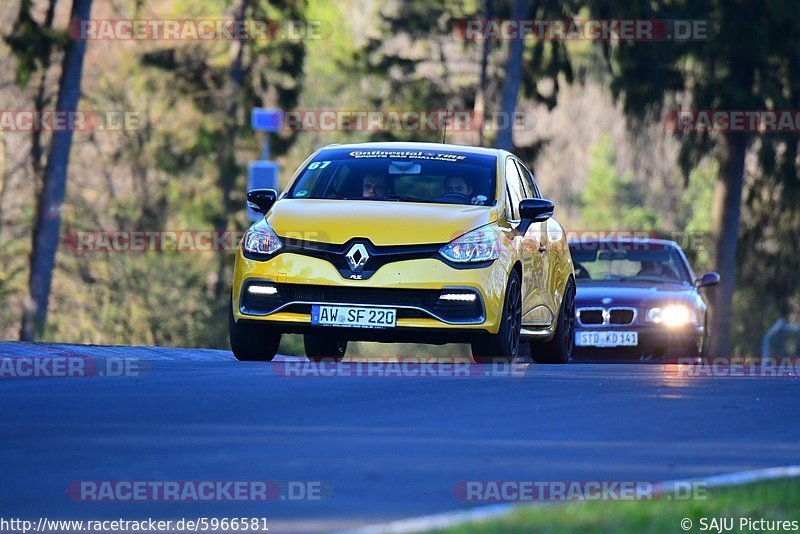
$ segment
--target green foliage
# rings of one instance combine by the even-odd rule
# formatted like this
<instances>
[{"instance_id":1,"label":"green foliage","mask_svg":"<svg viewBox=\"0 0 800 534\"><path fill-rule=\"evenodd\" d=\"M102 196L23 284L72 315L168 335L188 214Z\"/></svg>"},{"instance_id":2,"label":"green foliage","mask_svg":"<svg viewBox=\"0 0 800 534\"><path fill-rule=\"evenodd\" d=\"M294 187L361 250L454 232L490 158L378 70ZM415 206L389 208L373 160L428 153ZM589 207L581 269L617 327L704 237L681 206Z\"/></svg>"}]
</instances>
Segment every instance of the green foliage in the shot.
<instances>
[{"instance_id":1,"label":"green foliage","mask_svg":"<svg viewBox=\"0 0 800 534\"><path fill-rule=\"evenodd\" d=\"M67 32L57 31L37 22L31 15L32 0L21 0L19 9L12 32L3 38L17 61L16 80L19 85L26 87L34 74L48 63L50 55L54 48L63 48L70 41Z\"/></svg>"},{"instance_id":2,"label":"green foliage","mask_svg":"<svg viewBox=\"0 0 800 534\"><path fill-rule=\"evenodd\" d=\"M643 206L643 195L634 182L630 171L620 175L616 167L616 153L612 137L605 133L590 150L591 159L587 177L587 184L581 197L582 217L585 228L603 230L622 229L635 231L656 229L659 225L658 217L653 211Z\"/></svg>"},{"instance_id":3,"label":"green foliage","mask_svg":"<svg viewBox=\"0 0 800 534\"><path fill-rule=\"evenodd\" d=\"M194 43L158 42L132 43L120 54L115 44L89 43L89 52L105 45L114 58L94 65L82 98L86 109L140 110L144 127L114 135L77 136L76 152L94 149L86 167L72 170L63 229L208 229L212 227L242 229L246 163L257 156L259 140L249 128L249 109L254 106L308 109L355 109L470 110L476 105L482 44L452 38L457 21L483 16L482 0L364 2L353 0L280 1L250 0L244 18L321 21L324 31L322 40L245 42L239 81L231 83L233 42L225 41ZM658 122L673 98L688 98L683 106L699 109L795 109L800 98L800 43L795 5L787 0L742 3L675 0L628 2L617 0L530 1L530 19L598 18L711 19L719 34L705 42L651 42L525 41L520 107L557 106L560 86L591 77L612 88L632 121ZM229 278L232 254L186 253L76 254L61 247L50 315L52 340L226 347L226 299L215 294ZM761 334L777 317L799 313L800 293L796 274L800 269L800 182L797 171L797 134L759 135L744 192L735 311L737 351L754 353ZM592 148L587 187L574 202L582 207L583 229L655 229L667 224L690 233L710 235L713 189L720 170L715 136L690 133L679 137L687 187L668 216L643 179L622 166L611 136L602 136ZM49 30L30 16L30 0L24 0L5 40L15 60L17 80L23 86L39 73L47 58L67 41L66 32ZM309 132L269 134L273 154L283 165L282 182L312 150L329 143L377 139L440 140L439 132ZM0 324L14 321L27 280L23 263L31 244L24 226L33 216L26 204L13 232L3 227L0 273ZM229 14L239 3L234 0L136 2L117 4L118 17L214 18ZM486 111L498 104L508 42L490 42ZM548 128L537 126L539 138L517 151L531 161L547 140ZM697 270L710 267L711 238L704 249L687 250ZM351 354L395 353L389 345L351 347ZM287 335L281 351L302 354L302 338ZM509 17L512 0L494 0L493 18ZM448 354L464 349L447 346L433 350Z\"/></svg>"},{"instance_id":4,"label":"green foliage","mask_svg":"<svg viewBox=\"0 0 800 534\"><path fill-rule=\"evenodd\" d=\"M786 0L752 2L665 0L650 2L628 2L624 0L590 0L587 4L595 18L619 18L704 20L710 22L709 38L667 42L621 42L604 46L605 55L612 67L612 92L622 101L625 112L633 121L647 121L659 116L670 106L696 110L776 110L795 109L800 97L800 19L796 15L796 5ZM793 191L800 190L797 165L798 136L747 132L725 132L692 131L677 133L681 146L679 162L686 176L709 155L720 161L718 181L732 192L718 207L714 233L720 256L715 267L724 277L715 297L714 326L725 327L725 321L716 320L734 312L734 324L752 324L754 317L767 318L776 310L789 311L791 298L800 291L796 282L786 278L785 266L796 266L783 247L796 248L798 232L796 221L800 220L800 206ZM745 218L739 219L741 193L746 150L755 140L759 145L758 172L745 171L754 178L745 188ZM734 340L739 350L753 350L753 336L739 337ZM759 201L776 188L786 192L765 205ZM727 351L726 332L718 331L720 350ZM765 272L770 272L779 283L764 283ZM739 252L735 258L730 244L737 239ZM733 281L738 282L739 295L732 299ZM750 291L754 287L770 287L770 292ZM763 309L768 315L751 313Z\"/></svg>"},{"instance_id":5,"label":"green foliage","mask_svg":"<svg viewBox=\"0 0 800 534\"><path fill-rule=\"evenodd\" d=\"M480 5L476 2L437 0L426 2L403 2L394 0L383 5L379 17L378 34L370 36L366 44L355 53L356 67L365 87L369 87L367 98L371 108L382 110L395 109L424 111L473 109L478 80L475 76L463 80L455 71L457 62L479 56L479 47L470 42L452 46L454 29L460 20L478 17ZM410 140L438 142L442 133L435 131L381 131L373 134L373 140Z\"/></svg>"},{"instance_id":6,"label":"green foliage","mask_svg":"<svg viewBox=\"0 0 800 534\"><path fill-rule=\"evenodd\" d=\"M648 501L598 502L581 502L560 504L553 506L520 506L506 516L487 521L469 523L465 525L437 531L449 534L506 533L528 532L537 533L633 532L655 533L680 531L682 519L687 518L693 522L690 531L699 531L703 517L710 526L712 518L734 518L736 532L739 525L738 518L764 519L770 521L783 521L792 514L800 503L800 483L797 478L788 478L740 486L708 488L699 485L694 498L665 498Z\"/></svg>"},{"instance_id":7,"label":"green foliage","mask_svg":"<svg viewBox=\"0 0 800 534\"><path fill-rule=\"evenodd\" d=\"M100 76L84 86L86 109L137 110L142 120L141 127L112 134L89 134L88 143L96 145L97 167L89 177L73 171L61 227L65 233L83 229L122 230L216 230L244 228L245 164L259 152L249 121L251 107L260 106L290 108L296 104L302 89L305 51L304 40L246 40L241 55L231 53L239 44L233 41L132 43L122 55L118 43L109 45L109 54L119 54L108 68L96 68ZM232 268L233 252L78 252L60 246L47 333L49 339L80 342L226 347L229 279ZM161 5L144 2L129 7L150 18L155 8L163 18L216 18L233 15L230 10L245 4L244 19L305 20L305 2L250 0L243 3L220 0L199 3L180 0ZM293 137L283 135L272 147L277 156L290 147ZM21 42L31 44L33 37L20 34ZM6 279L6 269L0 266L0 279ZM0 281L3 291L11 282Z\"/></svg>"},{"instance_id":8,"label":"green foliage","mask_svg":"<svg viewBox=\"0 0 800 534\"><path fill-rule=\"evenodd\" d=\"M711 258L711 242L713 193L718 171L718 163L715 159L702 163L689 174L688 185L683 194L682 199L683 214L680 227L687 236L687 240L682 244L689 259L695 270L702 272L712 269Z\"/></svg>"}]
</instances>

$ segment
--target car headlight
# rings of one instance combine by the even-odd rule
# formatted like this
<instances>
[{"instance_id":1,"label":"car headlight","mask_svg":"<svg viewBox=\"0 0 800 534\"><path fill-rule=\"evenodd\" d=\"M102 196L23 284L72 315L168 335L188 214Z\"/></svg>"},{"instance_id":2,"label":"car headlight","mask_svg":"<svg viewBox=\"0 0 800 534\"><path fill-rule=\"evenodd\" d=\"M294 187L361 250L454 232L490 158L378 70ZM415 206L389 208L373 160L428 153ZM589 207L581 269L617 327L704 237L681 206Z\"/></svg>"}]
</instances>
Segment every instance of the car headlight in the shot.
<instances>
[{"instance_id":1,"label":"car headlight","mask_svg":"<svg viewBox=\"0 0 800 534\"><path fill-rule=\"evenodd\" d=\"M483 262L497 259L499 257L498 250L498 238L495 232L489 226L485 226L469 232L452 241L440 249L439 253L448 260L459 263Z\"/></svg>"},{"instance_id":2,"label":"car headlight","mask_svg":"<svg viewBox=\"0 0 800 534\"><path fill-rule=\"evenodd\" d=\"M670 305L663 307L659 307L648 310L646 318L648 322L659 324L663 324L669 327L677 327L686 325L692 321L692 314L689 308L684 305Z\"/></svg>"},{"instance_id":3,"label":"car headlight","mask_svg":"<svg viewBox=\"0 0 800 534\"><path fill-rule=\"evenodd\" d=\"M250 227L244 234L242 244L243 250L255 254L266 255L274 253L282 247L281 241L266 221L263 219Z\"/></svg>"}]
</instances>

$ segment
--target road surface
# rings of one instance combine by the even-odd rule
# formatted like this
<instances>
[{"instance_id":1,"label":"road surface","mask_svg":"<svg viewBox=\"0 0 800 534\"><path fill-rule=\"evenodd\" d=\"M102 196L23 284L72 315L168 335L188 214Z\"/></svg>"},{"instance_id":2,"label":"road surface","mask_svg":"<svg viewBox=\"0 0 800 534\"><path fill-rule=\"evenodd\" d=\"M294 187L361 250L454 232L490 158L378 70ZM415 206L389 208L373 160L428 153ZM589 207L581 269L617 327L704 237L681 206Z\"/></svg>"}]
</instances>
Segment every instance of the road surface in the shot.
<instances>
[{"instance_id":1,"label":"road surface","mask_svg":"<svg viewBox=\"0 0 800 534\"><path fill-rule=\"evenodd\" d=\"M335 530L476 506L458 499L453 488L462 480L668 480L797 463L800 453L800 383L797 377L764 378L689 376L676 365L572 364L564 366L521 365L513 372L484 377L479 367L469 368L469 377L369 376L286 376L286 363L239 363L226 351L132 347L98 347L0 342L0 358L86 356L97 362L125 358L139 365L126 376L39 378L0 378L1 516L60 519L174 519L184 517L266 517L271 532L310 532ZM77 481L296 481L320 483L320 500L256 502L84 502L66 490Z\"/></svg>"}]
</instances>

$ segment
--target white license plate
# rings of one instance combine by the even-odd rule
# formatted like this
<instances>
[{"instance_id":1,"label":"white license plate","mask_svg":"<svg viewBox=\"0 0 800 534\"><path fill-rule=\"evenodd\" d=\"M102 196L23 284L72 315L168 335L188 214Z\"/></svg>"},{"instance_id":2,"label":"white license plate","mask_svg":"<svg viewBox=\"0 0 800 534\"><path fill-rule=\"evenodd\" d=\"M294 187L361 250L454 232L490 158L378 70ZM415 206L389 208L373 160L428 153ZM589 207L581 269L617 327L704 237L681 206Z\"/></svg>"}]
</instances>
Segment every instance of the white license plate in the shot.
<instances>
[{"instance_id":1,"label":"white license plate","mask_svg":"<svg viewBox=\"0 0 800 534\"><path fill-rule=\"evenodd\" d=\"M312 305L311 324L316 325L367 328L391 328L396 326L396 310L391 308L382 308L339 306Z\"/></svg>"},{"instance_id":2,"label":"white license plate","mask_svg":"<svg viewBox=\"0 0 800 534\"><path fill-rule=\"evenodd\" d=\"M577 346L609 347L630 346L638 346L638 332L632 331L577 331L575 342Z\"/></svg>"}]
</instances>

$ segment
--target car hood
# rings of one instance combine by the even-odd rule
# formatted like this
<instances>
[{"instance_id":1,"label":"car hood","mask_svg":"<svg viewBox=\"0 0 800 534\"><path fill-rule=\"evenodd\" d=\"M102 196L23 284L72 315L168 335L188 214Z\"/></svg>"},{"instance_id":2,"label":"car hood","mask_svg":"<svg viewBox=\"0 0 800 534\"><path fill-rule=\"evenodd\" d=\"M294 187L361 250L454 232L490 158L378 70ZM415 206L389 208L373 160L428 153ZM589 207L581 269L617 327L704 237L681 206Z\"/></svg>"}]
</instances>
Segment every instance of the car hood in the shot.
<instances>
[{"instance_id":1,"label":"car hood","mask_svg":"<svg viewBox=\"0 0 800 534\"><path fill-rule=\"evenodd\" d=\"M576 303L577 307L594 306L603 306L607 307L620 306L644 307L669 302L687 302L693 291L692 285L676 283L626 282L583 282L579 280L576 296ZM611 302L602 302L606 298L611 298Z\"/></svg>"},{"instance_id":2,"label":"car hood","mask_svg":"<svg viewBox=\"0 0 800 534\"><path fill-rule=\"evenodd\" d=\"M377 245L401 245L446 243L469 231L497 220L497 213L495 207L415 203L411 202L348 200L284 199L275 203L267 216L267 220L275 232L282 237L329 243L342 244L355 237L365 238Z\"/></svg>"}]
</instances>

